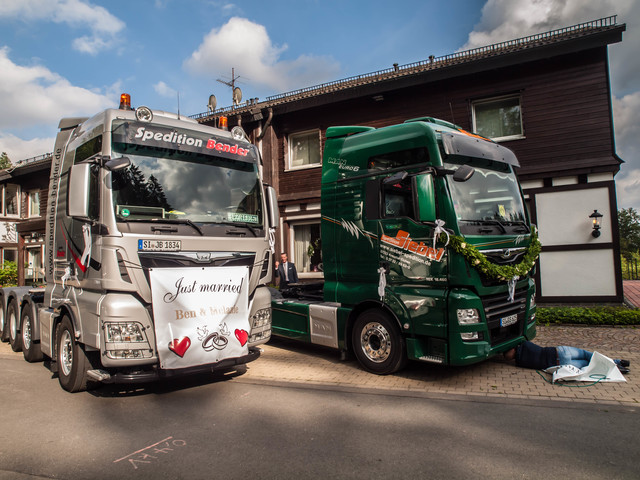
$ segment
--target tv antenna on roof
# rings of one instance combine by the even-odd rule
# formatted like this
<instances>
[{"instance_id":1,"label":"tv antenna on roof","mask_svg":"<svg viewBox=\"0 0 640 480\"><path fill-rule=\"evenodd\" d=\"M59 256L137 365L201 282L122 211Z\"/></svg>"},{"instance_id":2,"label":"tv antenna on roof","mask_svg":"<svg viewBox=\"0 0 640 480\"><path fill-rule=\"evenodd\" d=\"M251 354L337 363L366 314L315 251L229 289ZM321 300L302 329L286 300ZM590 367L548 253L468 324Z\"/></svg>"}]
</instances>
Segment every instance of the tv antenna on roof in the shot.
<instances>
[{"instance_id":1,"label":"tv antenna on roof","mask_svg":"<svg viewBox=\"0 0 640 480\"><path fill-rule=\"evenodd\" d=\"M235 82L241 77L239 76L235 76L234 68L232 68L232 75L230 81L226 81L221 79L217 79L217 81L228 86L232 89L232 98L233 106L238 106L242 98L242 92L240 88L235 86Z\"/></svg>"}]
</instances>

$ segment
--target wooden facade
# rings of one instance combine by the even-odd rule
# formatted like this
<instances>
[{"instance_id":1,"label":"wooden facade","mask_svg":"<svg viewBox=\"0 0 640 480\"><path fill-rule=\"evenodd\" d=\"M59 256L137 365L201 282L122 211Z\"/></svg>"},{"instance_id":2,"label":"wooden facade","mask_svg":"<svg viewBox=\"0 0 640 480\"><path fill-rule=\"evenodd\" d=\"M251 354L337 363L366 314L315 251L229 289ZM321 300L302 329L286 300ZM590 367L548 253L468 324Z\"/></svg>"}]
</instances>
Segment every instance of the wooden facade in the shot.
<instances>
[{"instance_id":1,"label":"wooden facade","mask_svg":"<svg viewBox=\"0 0 640 480\"><path fill-rule=\"evenodd\" d=\"M51 161L51 155L45 155L20 162L12 168L0 171L0 190L3 194L0 215L0 227L4 233L0 241L0 253L3 261L13 261L17 264L18 280L18 285L35 285L44 283L44 257L45 217L48 193L49 176ZM6 192L16 186L19 198L17 213L7 215L6 200Z\"/></svg>"},{"instance_id":2,"label":"wooden facade","mask_svg":"<svg viewBox=\"0 0 640 480\"><path fill-rule=\"evenodd\" d=\"M290 137L299 132L319 132L318 148L322 150L325 128L335 125L364 125L378 127L399 123L411 118L429 116L443 119L474 131L474 104L487 99L518 98L523 132L518 137L499 141L516 153L522 166L518 171L533 222L538 225L543 246L538 271L538 300L545 302L623 302L614 178L622 162L615 153L607 45L621 41L625 26L616 24L615 16L596 21L534 36L415 63L271 97L264 101L196 116L201 123L215 124L220 115L228 116L230 127L239 123L262 150L265 180L275 187L279 195L281 226L278 236L278 249L289 252L290 258L299 265L307 261L296 246L297 238L292 232L320 222L320 165L288 169ZM593 237L589 214L597 209L604 216L600 237ZM320 277L321 273L309 270L300 276L308 279Z\"/></svg>"}]
</instances>

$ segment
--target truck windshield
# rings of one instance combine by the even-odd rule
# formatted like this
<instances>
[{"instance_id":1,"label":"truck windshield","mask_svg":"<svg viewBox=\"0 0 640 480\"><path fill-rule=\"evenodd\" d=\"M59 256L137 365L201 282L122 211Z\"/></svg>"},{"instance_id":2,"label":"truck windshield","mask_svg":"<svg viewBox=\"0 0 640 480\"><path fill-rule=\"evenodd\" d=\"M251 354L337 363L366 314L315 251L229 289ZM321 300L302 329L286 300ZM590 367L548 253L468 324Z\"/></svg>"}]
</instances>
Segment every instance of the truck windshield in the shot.
<instances>
[{"instance_id":1,"label":"truck windshield","mask_svg":"<svg viewBox=\"0 0 640 480\"><path fill-rule=\"evenodd\" d=\"M162 221L193 224L234 224L261 229L263 221L260 182L256 163L232 160L211 155L158 147L151 147L113 142L113 159L124 155L131 160L131 165L122 170L112 172L112 197L117 221Z\"/></svg>"},{"instance_id":2,"label":"truck windshield","mask_svg":"<svg viewBox=\"0 0 640 480\"><path fill-rule=\"evenodd\" d=\"M455 182L450 174L446 176L461 234L520 234L529 232L523 201L515 174L507 163L482 160L463 162L474 167L475 172L469 180L462 182ZM451 169L457 169L460 164L452 163L445 163L445 167Z\"/></svg>"}]
</instances>

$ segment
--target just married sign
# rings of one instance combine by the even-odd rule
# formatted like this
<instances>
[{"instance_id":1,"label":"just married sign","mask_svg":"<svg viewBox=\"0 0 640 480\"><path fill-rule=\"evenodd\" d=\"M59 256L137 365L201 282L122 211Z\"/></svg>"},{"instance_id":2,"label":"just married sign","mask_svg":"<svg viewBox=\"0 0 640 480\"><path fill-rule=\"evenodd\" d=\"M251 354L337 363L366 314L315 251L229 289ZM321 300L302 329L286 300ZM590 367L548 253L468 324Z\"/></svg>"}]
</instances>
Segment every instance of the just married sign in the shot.
<instances>
[{"instance_id":1,"label":"just married sign","mask_svg":"<svg viewBox=\"0 0 640 480\"><path fill-rule=\"evenodd\" d=\"M248 267L207 267L198 268L150 269L150 276L157 348L162 369L174 369L216 363L224 359L242 356L248 353L249 322L248 317Z\"/></svg>"}]
</instances>

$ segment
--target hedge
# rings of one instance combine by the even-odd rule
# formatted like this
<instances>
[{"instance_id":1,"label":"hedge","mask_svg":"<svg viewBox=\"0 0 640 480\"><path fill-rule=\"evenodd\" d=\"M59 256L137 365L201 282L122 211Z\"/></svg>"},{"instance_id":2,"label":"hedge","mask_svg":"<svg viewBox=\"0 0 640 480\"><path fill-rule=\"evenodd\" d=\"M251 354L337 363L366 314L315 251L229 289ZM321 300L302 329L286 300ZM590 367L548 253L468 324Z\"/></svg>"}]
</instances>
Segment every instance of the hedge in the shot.
<instances>
[{"instance_id":1,"label":"hedge","mask_svg":"<svg viewBox=\"0 0 640 480\"><path fill-rule=\"evenodd\" d=\"M15 262L5 261L0 269L0 286L15 286L17 283L17 266Z\"/></svg>"},{"instance_id":2,"label":"hedge","mask_svg":"<svg viewBox=\"0 0 640 480\"><path fill-rule=\"evenodd\" d=\"M609 325L613 326L620 325L640 325L640 309L632 309L624 307L604 306L606 307L538 307L536 317L537 323L541 325L562 324L601 325Z\"/></svg>"}]
</instances>

